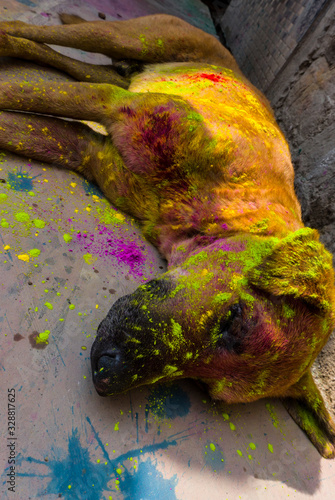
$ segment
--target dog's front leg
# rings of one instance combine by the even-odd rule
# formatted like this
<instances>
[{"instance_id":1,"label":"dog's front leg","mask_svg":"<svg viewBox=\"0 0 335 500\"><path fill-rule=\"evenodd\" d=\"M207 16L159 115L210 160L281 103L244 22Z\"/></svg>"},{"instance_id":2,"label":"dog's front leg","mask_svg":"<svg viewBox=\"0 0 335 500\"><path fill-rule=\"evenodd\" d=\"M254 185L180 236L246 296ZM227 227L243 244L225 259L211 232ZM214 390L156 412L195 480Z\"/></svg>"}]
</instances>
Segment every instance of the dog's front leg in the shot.
<instances>
[{"instance_id":1,"label":"dog's front leg","mask_svg":"<svg viewBox=\"0 0 335 500\"><path fill-rule=\"evenodd\" d=\"M0 109L5 110L11 110L26 111L82 120L90 120L99 122L108 125L114 120L114 112L121 106L129 103L137 94L131 93L116 86L105 84L93 84L77 82L71 83L46 82L36 83L0 83Z\"/></svg>"},{"instance_id":2,"label":"dog's front leg","mask_svg":"<svg viewBox=\"0 0 335 500\"><path fill-rule=\"evenodd\" d=\"M74 121L68 121L55 118L16 112L0 111L0 149L7 150L28 158L48 163L54 163L68 169L76 171L82 174L89 180L93 179L90 167L92 154L90 150L103 151L104 147L105 137L95 132L85 125Z\"/></svg>"},{"instance_id":3,"label":"dog's front leg","mask_svg":"<svg viewBox=\"0 0 335 500\"><path fill-rule=\"evenodd\" d=\"M0 115L0 149L7 150L28 158L51 164L55 164L82 174L87 180L96 182L105 195L114 206L124 211L143 222L149 212L155 209L157 202L156 198L147 185L145 179L139 178L126 168L120 154L109 137L95 132L88 126L75 121L68 121L56 118L14 112L2 111Z\"/></svg>"},{"instance_id":4,"label":"dog's front leg","mask_svg":"<svg viewBox=\"0 0 335 500\"><path fill-rule=\"evenodd\" d=\"M19 58L35 62L42 65L48 65L65 72L77 80L91 83L110 83L127 89L129 85L129 80L121 76L109 65L96 65L87 63L73 59L62 54L45 45L26 39L11 36L3 32L0 35L0 56Z\"/></svg>"}]
</instances>

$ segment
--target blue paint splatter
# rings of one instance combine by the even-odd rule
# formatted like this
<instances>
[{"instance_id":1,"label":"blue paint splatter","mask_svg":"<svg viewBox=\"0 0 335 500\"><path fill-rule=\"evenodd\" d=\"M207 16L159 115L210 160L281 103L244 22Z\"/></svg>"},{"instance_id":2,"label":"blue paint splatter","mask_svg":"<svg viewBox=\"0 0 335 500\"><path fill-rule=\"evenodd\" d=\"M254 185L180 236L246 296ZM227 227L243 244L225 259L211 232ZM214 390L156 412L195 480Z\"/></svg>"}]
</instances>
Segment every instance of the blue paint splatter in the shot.
<instances>
[{"instance_id":1,"label":"blue paint splatter","mask_svg":"<svg viewBox=\"0 0 335 500\"><path fill-rule=\"evenodd\" d=\"M5 257L8 257L11 262L13 262L13 258L10 251L8 250L7 250L3 253L7 256ZM7 245L6 244L3 238L1 232L0 235L0 240L3 246Z\"/></svg>"},{"instance_id":2,"label":"blue paint splatter","mask_svg":"<svg viewBox=\"0 0 335 500\"><path fill-rule=\"evenodd\" d=\"M34 179L42 174L35 175L37 176L32 176L22 170L22 166L18 171L9 172L7 179L10 188L16 191L32 191L34 187L33 182Z\"/></svg>"},{"instance_id":3,"label":"blue paint splatter","mask_svg":"<svg viewBox=\"0 0 335 500\"><path fill-rule=\"evenodd\" d=\"M161 497L167 500L176 500L174 489L177 483L177 475L167 480L158 470L155 463L148 458L144 462L143 458L145 454L157 452L178 444L177 439L170 439L128 451L111 460L103 443L88 417L85 417L91 428L104 458L104 465L92 461L88 450L81 445L77 428L69 436L67 453L60 449L52 447L49 452L48 461L18 455L17 462L21 469L24 462L31 464L34 469L36 464L49 468L48 472L40 473L34 472L30 473L19 472L16 476L35 478L39 478L41 482L48 479L48 484L37 493L37 497L52 495L59 495L66 499L89 500L96 500L102 498L103 492L108 491L112 492L121 491L125 496L125 500L149 500ZM128 469L131 462L136 457L139 462L136 469L132 468ZM117 478L119 482L117 488L110 487L110 481ZM120 465L123 465L123 473L119 474ZM180 440L188 438L183 435ZM8 472L6 468L4 475Z\"/></svg>"},{"instance_id":4,"label":"blue paint splatter","mask_svg":"<svg viewBox=\"0 0 335 500\"><path fill-rule=\"evenodd\" d=\"M136 423L136 441L138 444L139 440L139 434L138 419L138 414L137 411L135 415Z\"/></svg>"},{"instance_id":5,"label":"blue paint splatter","mask_svg":"<svg viewBox=\"0 0 335 500\"><path fill-rule=\"evenodd\" d=\"M123 473L124 478L120 479L119 489L124 495L124 500L156 500L159 498L166 500L177 500L177 498L174 490L178 481L176 474L170 479L165 479L162 473L158 471L155 464L148 458L146 461L139 464L136 474L130 474L127 470Z\"/></svg>"},{"instance_id":6,"label":"blue paint splatter","mask_svg":"<svg viewBox=\"0 0 335 500\"><path fill-rule=\"evenodd\" d=\"M98 187L94 184L84 179L83 179L82 183L85 193L90 194L88 195L93 195L97 196L102 199L104 196L103 194Z\"/></svg>"},{"instance_id":7,"label":"blue paint splatter","mask_svg":"<svg viewBox=\"0 0 335 500\"><path fill-rule=\"evenodd\" d=\"M205 464L210 467L217 472L223 470L225 466L224 457L223 451L219 445L215 444L215 448L214 451L211 447L211 443L213 448L213 444L211 441L207 441L207 444L205 445L204 454Z\"/></svg>"},{"instance_id":8,"label":"blue paint splatter","mask_svg":"<svg viewBox=\"0 0 335 500\"><path fill-rule=\"evenodd\" d=\"M68 499L76 499L95 500L101 497L102 492L108 488L107 484L110 480L100 465L91 461L88 450L82 447L79 439L78 430L74 429L68 441L68 454L63 459L55 458L47 462L30 457L22 459L31 464L42 464L49 468L49 472L45 474L31 473L17 473L22 477L33 477L46 478L50 479L46 487L36 495L41 496L56 494ZM64 455L63 450L57 449L52 449L53 454L56 458Z\"/></svg>"},{"instance_id":9,"label":"blue paint splatter","mask_svg":"<svg viewBox=\"0 0 335 500\"><path fill-rule=\"evenodd\" d=\"M189 413L191 405L188 394L176 384L169 386L159 386L154 388L148 398L148 405L146 405L146 410L150 409L153 414L160 418L176 419L176 417L184 417Z\"/></svg>"},{"instance_id":10,"label":"blue paint splatter","mask_svg":"<svg viewBox=\"0 0 335 500\"><path fill-rule=\"evenodd\" d=\"M32 0L17 0L21 3L27 6L34 7L36 7L36 3L31 1Z\"/></svg>"}]
</instances>

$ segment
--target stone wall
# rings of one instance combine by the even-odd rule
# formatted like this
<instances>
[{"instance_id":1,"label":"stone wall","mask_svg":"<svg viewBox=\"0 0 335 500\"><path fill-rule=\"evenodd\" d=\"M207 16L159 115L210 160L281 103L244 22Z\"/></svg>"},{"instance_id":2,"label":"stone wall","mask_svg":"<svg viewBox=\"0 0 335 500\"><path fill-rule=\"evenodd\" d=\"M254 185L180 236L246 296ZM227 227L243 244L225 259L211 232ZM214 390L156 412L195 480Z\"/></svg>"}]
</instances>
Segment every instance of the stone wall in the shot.
<instances>
[{"instance_id":1,"label":"stone wall","mask_svg":"<svg viewBox=\"0 0 335 500\"><path fill-rule=\"evenodd\" d=\"M237 61L248 78L262 91L266 90L304 36L320 11L328 0L232 0L220 20L220 24L226 40L227 45L232 51Z\"/></svg>"},{"instance_id":2,"label":"stone wall","mask_svg":"<svg viewBox=\"0 0 335 500\"><path fill-rule=\"evenodd\" d=\"M320 230L321 238L328 248L335 256L335 3L329 2L322 11L316 21L266 92L272 104L278 121L288 139L296 174L296 189L302 208L304 223Z\"/></svg>"}]
</instances>

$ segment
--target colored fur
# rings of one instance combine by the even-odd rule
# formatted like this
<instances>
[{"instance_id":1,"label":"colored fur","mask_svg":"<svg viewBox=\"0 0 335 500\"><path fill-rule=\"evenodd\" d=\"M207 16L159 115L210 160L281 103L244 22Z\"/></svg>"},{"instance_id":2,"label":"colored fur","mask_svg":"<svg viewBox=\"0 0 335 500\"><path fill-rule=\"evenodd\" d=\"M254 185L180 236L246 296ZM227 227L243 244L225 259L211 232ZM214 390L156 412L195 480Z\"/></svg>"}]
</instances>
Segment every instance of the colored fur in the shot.
<instances>
[{"instance_id":1,"label":"colored fur","mask_svg":"<svg viewBox=\"0 0 335 500\"><path fill-rule=\"evenodd\" d=\"M3 109L98 121L106 127L109 136L102 136L80 123L45 116L4 111L0 115L0 146L10 151L77 171L98 184L113 205L137 218L147 239L156 245L168 262L168 271L116 302L100 325L91 352L93 380L99 395L113 395L141 385L187 377L202 381L213 398L231 402L246 402L269 396L280 397L293 417L325 458L335 457L335 430L310 371L311 365L326 342L334 326L334 275L331 256L319 241L317 231L304 227L293 185L294 174L287 145L265 97L248 82L227 50L214 38L174 17L158 15L128 21L85 23L79 18L62 18L75 24L53 27L28 26L23 23L2 23L0 55L19 57L53 65L86 83L0 83L0 105ZM119 61L109 67L96 67L66 58L46 46L43 42L71 46L106 54Z\"/></svg>"}]
</instances>

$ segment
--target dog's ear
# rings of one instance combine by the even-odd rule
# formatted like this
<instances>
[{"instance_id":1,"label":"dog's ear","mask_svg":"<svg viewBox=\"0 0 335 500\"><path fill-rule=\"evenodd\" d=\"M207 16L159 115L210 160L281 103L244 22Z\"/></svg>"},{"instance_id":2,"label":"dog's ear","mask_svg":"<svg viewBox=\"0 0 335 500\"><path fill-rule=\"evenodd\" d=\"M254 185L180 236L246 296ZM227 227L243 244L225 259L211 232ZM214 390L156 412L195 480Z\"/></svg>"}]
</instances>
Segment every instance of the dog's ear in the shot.
<instances>
[{"instance_id":1,"label":"dog's ear","mask_svg":"<svg viewBox=\"0 0 335 500\"><path fill-rule=\"evenodd\" d=\"M332 256L319 241L318 231L308 228L303 228L292 233L275 245L273 249L258 266L251 269L248 274L249 283L276 296L287 295L302 299L315 306L324 312L330 314L335 304L334 273L332 265Z\"/></svg>"},{"instance_id":2,"label":"dog's ear","mask_svg":"<svg viewBox=\"0 0 335 500\"><path fill-rule=\"evenodd\" d=\"M289 413L295 421L305 432L320 453L325 458L335 458L335 427L325 406L322 396L313 379L311 372L307 371L301 378L301 379L287 390L287 396L281 399Z\"/></svg>"}]
</instances>

